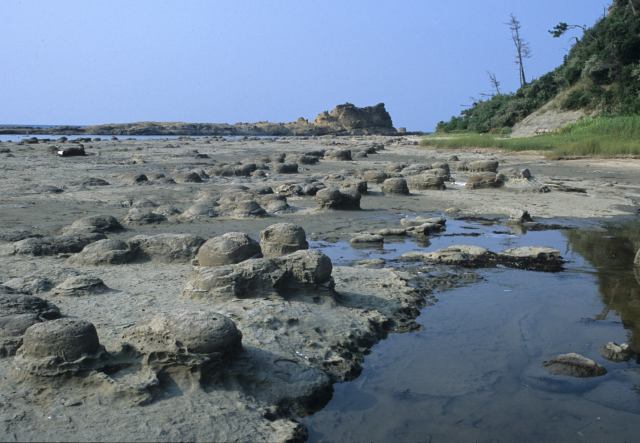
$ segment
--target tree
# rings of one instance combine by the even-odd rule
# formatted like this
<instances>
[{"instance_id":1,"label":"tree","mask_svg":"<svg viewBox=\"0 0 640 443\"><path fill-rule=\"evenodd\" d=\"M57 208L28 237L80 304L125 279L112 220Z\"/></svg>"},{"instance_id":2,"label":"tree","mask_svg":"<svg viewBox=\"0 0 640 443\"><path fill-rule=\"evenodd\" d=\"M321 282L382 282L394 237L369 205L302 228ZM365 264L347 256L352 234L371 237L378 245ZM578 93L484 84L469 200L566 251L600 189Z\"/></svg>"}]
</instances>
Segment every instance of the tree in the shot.
<instances>
[{"instance_id":1,"label":"tree","mask_svg":"<svg viewBox=\"0 0 640 443\"><path fill-rule=\"evenodd\" d=\"M520 85L523 86L527 83L524 66L524 60L531 58L531 50L528 42L523 39L521 35L521 24L513 13L510 16L510 20L507 24L511 32L512 40L516 50L516 58L515 62L519 68Z\"/></svg>"},{"instance_id":2,"label":"tree","mask_svg":"<svg viewBox=\"0 0 640 443\"><path fill-rule=\"evenodd\" d=\"M496 74L490 71L486 71L489 77L490 82L492 86L495 91L496 95L501 95L500 87L501 83L497 80L497 78Z\"/></svg>"},{"instance_id":3,"label":"tree","mask_svg":"<svg viewBox=\"0 0 640 443\"><path fill-rule=\"evenodd\" d=\"M586 25L579 25L569 24L565 22L559 22L553 29L548 31L554 38L559 38L567 32L574 29L578 29L582 30L583 34L587 31ZM574 37L576 43L580 40L576 37Z\"/></svg>"}]
</instances>

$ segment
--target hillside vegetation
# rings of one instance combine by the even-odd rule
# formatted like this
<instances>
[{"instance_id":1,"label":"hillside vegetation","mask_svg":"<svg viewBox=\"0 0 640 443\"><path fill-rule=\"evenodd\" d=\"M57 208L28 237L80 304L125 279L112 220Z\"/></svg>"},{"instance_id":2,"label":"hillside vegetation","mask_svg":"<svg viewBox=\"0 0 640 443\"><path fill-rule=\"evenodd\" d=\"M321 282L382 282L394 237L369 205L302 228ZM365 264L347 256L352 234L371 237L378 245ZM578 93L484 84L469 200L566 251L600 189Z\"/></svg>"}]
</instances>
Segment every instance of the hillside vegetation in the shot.
<instances>
[{"instance_id":1,"label":"hillside vegetation","mask_svg":"<svg viewBox=\"0 0 640 443\"><path fill-rule=\"evenodd\" d=\"M466 131L480 133L508 134L513 126L553 99L559 110L584 110L591 115L614 116L640 114L640 15L640 0L614 0L608 14L591 28L584 31L584 35L574 44L561 66L522 87L514 93L496 95L486 100L478 101L459 115L446 122L440 122L437 127L438 132ZM610 124L611 120L604 120L602 125Z\"/></svg>"},{"instance_id":2,"label":"hillside vegetation","mask_svg":"<svg viewBox=\"0 0 640 443\"><path fill-rule=\"evenodd\" d=\"M619 116L609 117L588 118L567 126L556 133L540 135L535 137L519 138L506 137L493 134L467 133L436 135L424 138L421 143L425 146L457 148L471 147L486 148L500 148L513 151L534 150L548 151L548 157L603 156L632 155L640 155L640 116Z\"/></svg>"}]
</instances>

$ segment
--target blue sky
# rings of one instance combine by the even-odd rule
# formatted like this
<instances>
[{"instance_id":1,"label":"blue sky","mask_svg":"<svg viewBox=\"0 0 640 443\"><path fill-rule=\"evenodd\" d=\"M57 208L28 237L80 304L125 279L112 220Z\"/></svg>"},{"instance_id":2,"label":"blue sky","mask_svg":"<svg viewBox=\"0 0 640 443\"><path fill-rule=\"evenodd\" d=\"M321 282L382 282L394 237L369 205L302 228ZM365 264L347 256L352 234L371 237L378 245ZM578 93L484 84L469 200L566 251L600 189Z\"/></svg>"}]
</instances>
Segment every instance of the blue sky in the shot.
<instances>
[{"instance_id":1,"label":"blue sky","mask_svg":"<svg viewBox=\"0 0 640 443\"><path fill-rule=\"evenodd\" d=\"M518 79L509 32L504 24L512 12L522 21L524 37L530 42L534 57L527 62L528 77L538 77L560 64L570 45L569 38L553 39L546 31L559 21L591 25L601 16L609 0L421 0L252 0L0 0L0 124L83 124L150 120L165 121L228 122L269 120L288 121L301 117L312 118L321 111L347 101L360 106L385 102L397 127L404 126L411 130L428 130L459 111L481 93L490 91L486 70L495 71L505 91L515 90Z\"/></svg>"}]
</instances>

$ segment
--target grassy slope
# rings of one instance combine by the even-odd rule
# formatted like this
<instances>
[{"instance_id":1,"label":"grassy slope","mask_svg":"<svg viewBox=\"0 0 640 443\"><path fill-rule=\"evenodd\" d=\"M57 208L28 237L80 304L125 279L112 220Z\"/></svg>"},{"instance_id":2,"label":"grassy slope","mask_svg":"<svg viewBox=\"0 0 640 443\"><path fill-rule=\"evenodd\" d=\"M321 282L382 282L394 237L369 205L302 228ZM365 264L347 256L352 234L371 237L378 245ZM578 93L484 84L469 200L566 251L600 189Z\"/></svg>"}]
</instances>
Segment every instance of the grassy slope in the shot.
<instances>
[{"instance_id":1,"label":"grassy slope","mask_svg":"<svg viewBox=\"0 0 640 443\"><path fill-rule=\"evenodd\" d=\"M470 108L448 121L438 123L438 132L448 132L465 131L482 133L505 134L517 123L555 98L561 110L585 110L589 114L615 116L640 114L640 16L638 12L638 0L614 0L609 14L585 32L572 48L561 66L524 86L514 93L498 95L477 102Z\"/></svg>"},{"instance_id":2,"label":"grassy slope","mask_svg":"<svg viewBox=\"0 0 640 443\"><path fill-rule=\"evenodd\" d=\"M640 155L640 116L621 116L617 117L602 117L586 119L566 127L556 133L526 138L503 138L488 134L467 133L427 136L421 141L422 146L457 148L473 147L500 148L514 151L533 150L541 150L548 151L550 155L555 157L578 156L603 156Z\"/></svg>"}]
</instances>

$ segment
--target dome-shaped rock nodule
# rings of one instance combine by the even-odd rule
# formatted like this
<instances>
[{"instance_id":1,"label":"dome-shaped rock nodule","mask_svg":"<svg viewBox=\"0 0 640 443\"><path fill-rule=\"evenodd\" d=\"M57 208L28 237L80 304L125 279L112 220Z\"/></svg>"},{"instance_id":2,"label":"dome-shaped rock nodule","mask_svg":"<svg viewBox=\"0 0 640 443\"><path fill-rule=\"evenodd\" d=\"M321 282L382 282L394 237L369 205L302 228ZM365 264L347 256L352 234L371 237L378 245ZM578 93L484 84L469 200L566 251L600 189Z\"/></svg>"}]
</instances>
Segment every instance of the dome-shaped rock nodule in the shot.
<instances>
[{"instance_id":1,"label":"dome-shaped rock nodule","mask_svg":"<svg viewBox=\"0 0 640 443\"><path fill-rule=\"evenodd\" d=\"M259 257L261 253L260 245L246 234L241 232L230 232L207 240L200 248L197 254L197 261L200 266L219 266L238 263L251 258Z\"/></svg>"},{"instance_id":2,"label":"dome-shaped rock nodule","mask_svg":"<svg viewBox=\"0 0 640 443\"><path fill-rule=\"evenodd\" d=\"M58 296L82 296L102 293L108 291L109 289L100 278L86 275L80 275L68 278L58 285L52 290L52 294Z\"/></svg>"},{"instance_id":3,"label":"dome-shaped rock nodule","mask_svg":"<svg viewBox=\"0 0 640 443\"><path fill-rule=\"evenodd\" d=\"M86 233L98 233L115 232L124 230L123 226L118 221L115 217L107 215L98 215L96 216L90 216L81 218L75 221L69 226L63 229L63 234Z\"/></svg>"},{"instance_id":4,"label":"dome-shaped rock nodule","mask_svg":"<svg viewBox=\"0 0 640 443\"><path fill-rule=\"evenodd\" d=\"M82 251L70 257L66 262L77 265L88 265L123 264L132 261L135 255L129 245L125 241L114 239L104 239L88 245L84 247Z\"/></svg>"},{"instance_id":5,"label":"dome-shaped rock nodule","mask_svg":"<svg viewBox=\"0 0 640 443\"><path fill-rule=\"evenodd\" d=\"M137 351L145 355L148 364L160 366L180 365L191 366L199 366L209 363L222 362L235 355L242 350L242 335L232 320L221 314L208 311L189 311L167 314L158 314L146 324L136 327L125 333L124 339L135 347Z\"/></svg>"},{"instance_id":6,"label":"dome-shaped rock nodule","mask_svg":"<svg viewBox=\"0 0 640 443\"><path fill-rule=\"evenodd\" d=\"M14 363L18 370L34 375L49 376L95 369L99 367L101 358L104 354L104 349L100 344L96 330L93 324L84 320L73 318L61 318L55 320L34 324L25 330L22 347L18 350Z\"/></svg>"},{"instance_id":7,"label":"dome-shaped rock nodule","mask_svg":"<svg viewBox=\"0 0 640 443\"><path fill-rule=\"evenodd\" d=\"M325 152L324 157L326 160L347 161L352 160L352 151L348 149L334 149Z\"/></svg>"},{"instance_id":8,"label":"dome-shaped rock nodule","mask_svg":"<svg viewBox=\"0 0 640 443\"><path fill-rule=\"evenodd\" d=\"M306 234L303 228L297 225L290 223L280 223L269 226L260 233L260 246L265 257L275 257L285 255L303 249L308 249L308 243L306 239Z\"/></svg>"},{"instance_id":9,"label":"dome-shaped rock nodule","mask_svg":"<svg viewBox=\"0 0 640 443\"><path fill-rule=\"evenodd\" d=\"M274 172L284 174L298 173L298 164L296 163L278 163L273 166L273 168Z\"/></svg>"},{"instance_id":10,"label":"dome-shaped rock nodule","mask_svg":"<svg viewBox=\"0 0 640 443\"><path fill-rule=\"evenodd\" d=\"M336 188L324 188L316 192L315 199L320 209L355 210L360 209L361 194L354 189L344 190L340 190Z\"/></svg>"},{"instance_id":11,"label":"dome-shaped rock nodule","mask_svg":"<svg viewBox=\"0 0 640 443\"><path fill-rule=\"evenodd\" d=\"M409 195L409 190L406 179L398 177L394 177L385 180L382 185L382 190L384 194L389 194Z\"/></svg>"}]
</instances>

